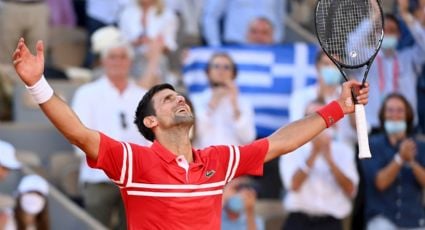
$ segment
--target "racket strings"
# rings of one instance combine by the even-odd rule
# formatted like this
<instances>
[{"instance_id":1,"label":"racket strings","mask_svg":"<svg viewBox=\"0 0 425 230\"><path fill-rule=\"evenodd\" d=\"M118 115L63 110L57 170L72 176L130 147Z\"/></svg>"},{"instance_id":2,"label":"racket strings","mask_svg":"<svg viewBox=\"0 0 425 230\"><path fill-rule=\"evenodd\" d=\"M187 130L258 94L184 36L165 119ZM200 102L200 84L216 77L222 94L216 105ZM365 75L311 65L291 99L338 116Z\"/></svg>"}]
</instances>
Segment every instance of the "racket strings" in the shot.
<instances>
[{"instance_id":1,"label":"racket strings","mask_svg":"<svg viewBox=\"0 0 425 230\"><path fill-rule=\"evenodd\" d=\"M365 64L375 53L379 46L379 42L382 35L382 26L381 12L378 5L375 0L321 0L316 10L316 29L321 43L324 49L338 61L347 66L357 66Z\"/></svg>"}]
</instances>

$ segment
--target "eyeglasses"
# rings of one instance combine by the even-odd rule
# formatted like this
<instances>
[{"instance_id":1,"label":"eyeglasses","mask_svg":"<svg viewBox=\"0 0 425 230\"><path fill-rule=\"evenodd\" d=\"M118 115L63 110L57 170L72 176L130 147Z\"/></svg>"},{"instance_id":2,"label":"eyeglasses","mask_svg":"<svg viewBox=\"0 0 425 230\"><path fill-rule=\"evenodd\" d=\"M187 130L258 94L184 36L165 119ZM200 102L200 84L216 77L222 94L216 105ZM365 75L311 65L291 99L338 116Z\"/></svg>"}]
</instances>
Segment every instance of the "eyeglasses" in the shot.
<instances>
[{"instance_id":1,"label":"eyeglasses","mask_svg":"<svg viewBox=\"0 0 425 230\"><path fill-rule=\"evenodd\" d=\"M128 125L127 126L126 116L124 112L122 112L119 114L120 118L121 126L123 129L127 129Z\"/></svg>"},{"instance_id":2,"label":"eyeglasses","mask_svg":"<svg viewBox=\"0 0 425 230\"><path fill-rule=\"evenodd\" d=\"M215 69L231 70L233 70L233 66L228 64L212 64L211 63L210 68Z\"/></svg>"}]
</instances>

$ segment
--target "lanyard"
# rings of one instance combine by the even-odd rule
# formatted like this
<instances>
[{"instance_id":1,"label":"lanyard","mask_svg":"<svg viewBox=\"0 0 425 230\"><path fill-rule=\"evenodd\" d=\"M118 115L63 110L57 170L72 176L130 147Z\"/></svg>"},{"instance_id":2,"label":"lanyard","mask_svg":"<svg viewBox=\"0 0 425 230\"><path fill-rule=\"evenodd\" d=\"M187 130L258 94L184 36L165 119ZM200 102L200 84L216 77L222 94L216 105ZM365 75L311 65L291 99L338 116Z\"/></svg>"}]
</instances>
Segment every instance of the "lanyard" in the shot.
<instances>
[{"instance_id":1,"label":"lanyard","mask_svg":"<svg viewBox=\"0 0 425 230\"><path fill-rule=\"evenodd\" d=\"M383 61L381 56L379 54L377 57L378 72L379 82L379 89L382 95L385 89L385 81ZM397 92L399 87L398 83L399 73L399 64L397 56L398 55L394 55L393 62L393 66L392 64L393 70L393 75L392 79L393 89L394 92Z\"/></svg>"}]
</instances>

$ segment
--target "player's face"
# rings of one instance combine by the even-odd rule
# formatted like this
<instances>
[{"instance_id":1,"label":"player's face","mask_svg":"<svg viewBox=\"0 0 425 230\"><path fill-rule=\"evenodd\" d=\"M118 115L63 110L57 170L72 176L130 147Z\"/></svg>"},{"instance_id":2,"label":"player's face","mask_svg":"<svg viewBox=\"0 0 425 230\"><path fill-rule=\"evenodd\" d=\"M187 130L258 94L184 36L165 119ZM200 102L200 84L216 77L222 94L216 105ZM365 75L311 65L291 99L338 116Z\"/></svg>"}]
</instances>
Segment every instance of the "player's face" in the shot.
<instances>
[{"instance_id":1,"label":"player's face","mask_svg":"<svg viewBox=\"0 0 425 230\"><path fill-rule=\"evenodd\" d=\"M113 79L122 78L127 78L128 76L131 64L131 60L127 52L127 49L123 47L119 47L112 49L108 52L107 56L102 59L103 68L105 69L105 72L108 77Z\"/></svg>"},{"instance_id":2,"label":"player's face","mask_svg":"<svg viewBox=\"0 0 425 230\"><path fill-rule=\"evenodd\" d=\"M228 58L220 56L218 56L212 60L209 69L209 80L213 83L217 83L219 84L224 83L229 81L233 81L234 78L233 73L233 68L234 68L231 62Z\"/></svg>"},{"instance_id":3,"label":"player's face","mask_svg":"<svg viewBox=\"0 0 425 230\"><path fill-rule=\"evenodd\" d=\"M184 97L176 92L172 90L168 89L164 89L154 95L152 99L154 108L156 113L156 117L159 122L159 126L168 127L172 126L185 124L192 125L194 121L193 115L189 105L186 102Z\"/></svg>"},{"instance_id":4,"label":"player's face","mask_svg":"<svg viewBox=\"0 0 425 230\"><path fill-rule=\"evenodd\" d=\"M404 104L400 99L396 98L390 98L386 103L386 107L384 112L385 116L385 120L394 121L404 121L406 118L406 109Z\"/></svg>"}]
</instances>

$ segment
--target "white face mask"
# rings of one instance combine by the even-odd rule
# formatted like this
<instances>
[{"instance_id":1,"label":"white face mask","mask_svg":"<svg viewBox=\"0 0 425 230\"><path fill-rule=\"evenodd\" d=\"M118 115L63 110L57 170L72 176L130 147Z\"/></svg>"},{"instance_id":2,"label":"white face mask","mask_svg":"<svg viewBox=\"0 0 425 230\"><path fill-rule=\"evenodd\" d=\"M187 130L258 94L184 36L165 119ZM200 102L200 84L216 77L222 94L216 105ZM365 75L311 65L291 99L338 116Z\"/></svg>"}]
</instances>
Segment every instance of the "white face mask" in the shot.
<instances>
[{"instance_id":1,"label":"white face mask","mask_svg":"<svg viewBox=\"0 0 425 230\"><path fill-rule=\"evenodd\" d=\"M398 42L398 38L394 35L388 35L383 38L382 43L381 45L382 49L391 50L395 50L397 46Z\"/></svg>"},{"instance_id":2,"label":"white face mask","mask_svg":"<svg viewBox=\"0 0 425 230\"><path fill-rule=\"evenodd\" d=\"M45 206L46 205L46 201L45 198L40 195L33 193L29 193L22 195L20 199L21 208L27 213L33 215L35 215L41 212Z\"/></svg>"}]
</instances>

